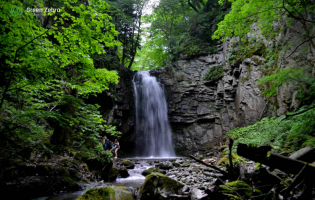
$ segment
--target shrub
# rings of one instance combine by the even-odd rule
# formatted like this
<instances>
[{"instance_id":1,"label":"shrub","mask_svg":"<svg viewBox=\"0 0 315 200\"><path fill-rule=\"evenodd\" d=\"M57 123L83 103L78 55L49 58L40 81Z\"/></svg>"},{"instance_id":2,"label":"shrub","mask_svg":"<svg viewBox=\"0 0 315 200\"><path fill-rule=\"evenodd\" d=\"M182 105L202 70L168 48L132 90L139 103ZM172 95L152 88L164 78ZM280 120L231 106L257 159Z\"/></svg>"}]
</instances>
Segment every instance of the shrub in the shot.
<instances>
[{"instance_id":1,"label":"shrub","mask_svg":"<svg viewBox=\"0 0 315 200\"><path fill-rule=\"evenodd\" d=\"M211 68L209 68L211 69L207 72L203 78L205 80L212 80L214 81L220 79L222 76L223 78L224 73L223 72L223 66L215 66Z\"/></svg>"}]
</instances>

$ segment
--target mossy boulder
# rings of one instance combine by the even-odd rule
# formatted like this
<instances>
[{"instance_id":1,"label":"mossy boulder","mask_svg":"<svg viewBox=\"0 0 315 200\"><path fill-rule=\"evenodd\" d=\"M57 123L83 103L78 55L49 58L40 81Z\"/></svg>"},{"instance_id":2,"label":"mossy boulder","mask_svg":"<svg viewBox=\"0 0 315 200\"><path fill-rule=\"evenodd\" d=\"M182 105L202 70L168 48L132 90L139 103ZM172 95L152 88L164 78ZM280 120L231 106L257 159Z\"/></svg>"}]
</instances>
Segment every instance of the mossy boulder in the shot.
<instances>
[{"instance_id":1,"label":"mossy boulder","mask_svg":"<svg viewBox=\"0 0 315 200\"><path fill-rule=\"evenodd\" d=\"M219 192L227 196L231 197L235 199L240 199L237 195L232 189L237 190L237 192L244 198L247 199L253 196L256 196L262 194L261 190L255 189L255 192L253 192L253 188L250 185L243 181L238 181L240 180L236 181L230 182L225 185L220 185L218 192ZM240 190L237 189L242 189Z\"/></svg>"},{"instance_id":2,"label":"mossy boulder","mask_svg":"<svg viewBox=\"0 0 315 200\"><path fill-rule=\"evenodd\" d=\"M129 174L127 168L123 167L119 167L121 168L118 168L118 172L120 176L120 177L125 178L129 177Z\"/></svg>"},{"instance_id":3,"label":"mossy boulder","mask_svg":"<svg viewBox=\"0 0 315 200\"><path fill-rule=\"evenodd\" d=\"M158 172L159 173L166 174L166 171L164 170L159 169L154 167L147 169L142 172L142 175L145 176L150 175L152 173Z\"/></svg>"},{"instance_id":4,"label":"mossy boulder","mask_svg":"<svg viewBox=\"0 0 315 200\"><path fill-rule=\"evenodd\" d=\"M125 159L124 161L123 159L122 166L123 164L125 168L126 167L128 169L134 169L135 165L134 163L127 159Z\"/></svg>"},{"instance_id":5,"label":"mossy boulder","mask_svg":"<svg viewBox=\"0 0 315 200\"><path fill-rule=\"evenodd\" d=\"M179 194L184 186L184 185L170 178L163 174L159 173L152 173L146 177L144 184L140 187L139 192L137 198L137 200L145 200L162 199L166 199L171 194Z\"/></svg>"},{"instance_id":6,"label":"mossy boulder","mask_svg":"<svg viewBox=\"0 0 315 200\"><path fill-rule=\"evenodd\" d=\"M105 187L99 188L95 188L88 190L82 195L76 200L133 200L133 198L132 193L128 189L124 187L112 186L107 186Z\"/></svg>"},{"instance_id":7,"label":"mossy boulder","mask_svg":"<svg viewBox=\"0 0 315 200\"><path fill-rule=\"evenodd\" d=\"M109 173L109 181L115 181L118 176L118 169L116 167L112 167Z\"/></svg>"}]
</instances>

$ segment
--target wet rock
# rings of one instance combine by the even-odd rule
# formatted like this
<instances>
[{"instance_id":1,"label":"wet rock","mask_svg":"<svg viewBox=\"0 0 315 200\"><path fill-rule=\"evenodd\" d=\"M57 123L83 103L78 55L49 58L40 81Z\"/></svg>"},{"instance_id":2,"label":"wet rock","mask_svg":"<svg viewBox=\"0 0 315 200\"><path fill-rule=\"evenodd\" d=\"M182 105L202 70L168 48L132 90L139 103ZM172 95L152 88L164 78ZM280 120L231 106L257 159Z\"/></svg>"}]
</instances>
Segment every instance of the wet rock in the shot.
<instances>
[{"instance_id":1,"label":"wet rock","mask_svg":"<svg viewBox=\"0 0 315 200\"><path fill-rule=\"evenodd\" d=\"M82 195L77 199L80 200L92 200L97 199L102 200L100 199L113 200L133 200L133 198L132 194L129 189L125 188L127 187L110 186L106 186L106 187L97 188L93 188L89 190L88 190Z\"/></svg>"},{"instance_id":2,"label":"wet rock","mask_svg":"<svg viewBox=\"0 0 315 200\"><path fill-rule=\"evenodd\" d=\"M109 181L115 181L118 176L118 168L114 167L113 166L109 173Z\"/></svg>"},{"instance_id":3,"label":"wet rock","mask_svg":"<svg viewBox=\"0 0 315 200\"><path fill-rule=\"evenodd\" d=\"M172 163L170 161L167 161L160 163L159 168L162 169L172 169L174 167Z\"/></svg>"},{"instance_id":4,"label":"wet rock","mask_svg":"<svg viewBox=\"0 0 315 200\"><path fill-rule=\"evenodd\" d=\"M118 168L118 174L121 176L119 177L125 178L129 177L129 175L128 171L126 167L122 167Z\"/></svg>"},{"instance_id":5,"label":"wet rock","mask_svg":"<svg viewBox=\"0 0 315 200\"><path fill-rule=\"evenodd\" d=\"M150 168L146 170L145 169L142 173L143 176L151 175L149 174L157 172L164 174L166 174L166 171L164 170L159 169L154 167L153 167L151 168Z\"/></svg>"},{"instance_id":6,"label":"wet rock","mask_svg":"<svg viewBox=\"0 0 315 200\"><path fill-rule=\"evenodd\" d=\"M172 163L174 167L180 167L180 164L178 163L174 162Z\"/></svg>"},{"instance_id":7,"label":"wet rock","mask_svg":"<svg viewBox=\"0 0 315 200\"><path fill-rule=\"evenodd\" d=\"M139 192L137 198L137 200L146 200L159 199L163 199L168 198L170 194L181 194L184 185L160 173L152 173L146 177L144 184L140 187Z\"/></svg>"},{"instance_id":8,"label":"wet rock","mask_svg":"<svg viewBox=\"0 0 315 200\"><path fill-rule=\"evenodd\" d=\"M205 198L209 196L206 194L205 193L205 192L199 189L195 188L193 188L190 194L190 200L198 200L207 199Z\"/></svg>"},{"instance_id":9,"label":"wet rock","mask_svg":"<svg viewBox=\"0 0 315 200\"><path fill-rule=\"evenodd\" d=\"M182 193L190 191L189 190L189 186L185 185L182 189Z\"/></svg>"},{"instance_id":10,"label":"wet rock","mask_svg":"<svg viewBox=\"0 0 315 200\"><path fill-rule=\"evenodd\" d=\"M181 167L189 167L190 166L190 162L187 162L183 164L182 163Z\"/></svg>"},{"instance_id":11,"label":"wet rock","mask_svg":"<svg viewBox=\"0 0 315 200\"><path fill-rule=\"evenodd\" d=\"M127 159L126 159L122 161L122 165L128 169L134 169L135 165L134 163Z\"/></svg>"}]
</instances>

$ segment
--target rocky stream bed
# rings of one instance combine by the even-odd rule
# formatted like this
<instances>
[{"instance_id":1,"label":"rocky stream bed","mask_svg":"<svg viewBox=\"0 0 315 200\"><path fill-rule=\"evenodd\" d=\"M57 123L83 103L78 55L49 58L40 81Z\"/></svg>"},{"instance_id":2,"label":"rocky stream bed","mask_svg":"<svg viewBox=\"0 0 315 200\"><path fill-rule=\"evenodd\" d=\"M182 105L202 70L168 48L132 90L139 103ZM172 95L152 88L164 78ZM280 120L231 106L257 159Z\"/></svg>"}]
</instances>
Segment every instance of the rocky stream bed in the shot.
<instances>
[{"instance_id":1,"label":"rocky stream bed","mask_svg":"<svg viewBox=\"0 0 315 200\"><path fill-rule=\"evenodd\" d=\"M154 199L187 199L191 200L214 199L314 199L314 191L312 175L314 164L303 167L303 161L310 163L314 162L314 148L304 148L288 157L279 155L271 152L270 159L278 155L280 159L287 159L292 162L292 166L279 166L281 170L233 154L233 168L229 167L230 160L221 148L214 152L201 154L189 157L167 158L127 158L115 160L112 165L102 165L93 158L84 162L66 156L56 156L45 161L29 163L18 163L1 171L1 199L64 200L121 199L135 199L139 200ZM303 168L295 173L291 170L296 166L296 163L301 163ZM256 153L254 159L260 156ZM256 150L252 149L250 154Z\"/></svg>"}]
</instances>

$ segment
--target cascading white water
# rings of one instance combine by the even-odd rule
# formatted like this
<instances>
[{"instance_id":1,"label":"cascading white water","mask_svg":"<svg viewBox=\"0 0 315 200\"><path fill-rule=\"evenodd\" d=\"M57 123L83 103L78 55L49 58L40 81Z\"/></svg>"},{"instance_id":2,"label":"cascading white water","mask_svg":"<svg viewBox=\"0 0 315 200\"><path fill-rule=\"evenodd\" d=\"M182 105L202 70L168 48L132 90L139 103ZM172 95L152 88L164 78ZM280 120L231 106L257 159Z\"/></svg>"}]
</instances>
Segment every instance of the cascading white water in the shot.
<instances>
[{"instance_id":1,"label":"cascading white water","mask_svg":"<svg viewBox=\"0 0 315 200\"><path fill-rule=\"evenodd\" d=\"M133 80L135 96L135 114L136 118L135 122L136 128L136 136L137 154L140 156L167 157L171 157L175 156L175 154L172 142L172 134L170 126L168 121L167 110L167 105L163 89L159 83L157 82L156 77L150 76L149 71L140 71L135 74Z\"/></svg>"}]
</instances>

